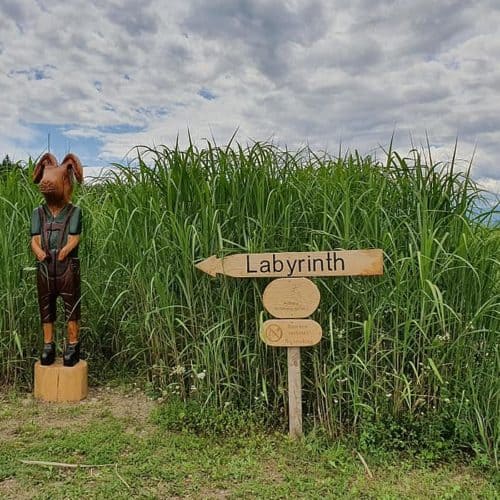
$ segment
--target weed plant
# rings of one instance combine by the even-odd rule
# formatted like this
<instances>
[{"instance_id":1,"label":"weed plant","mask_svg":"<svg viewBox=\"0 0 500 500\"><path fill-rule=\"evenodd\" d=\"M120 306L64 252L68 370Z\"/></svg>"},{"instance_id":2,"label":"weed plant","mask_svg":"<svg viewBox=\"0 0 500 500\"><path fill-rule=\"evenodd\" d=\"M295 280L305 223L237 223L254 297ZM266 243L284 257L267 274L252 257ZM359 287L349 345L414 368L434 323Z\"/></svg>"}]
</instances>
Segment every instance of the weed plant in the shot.
<instances>
[{"instance_id":1,"label":"weed plant","mask_svg":"<svg viewBox=\"0 0 500 500\"><path fill-rule=\"evenodd\" d=\"M443 439L475 452L498 464L500 432L498 333L500 329L499 229L487 224L486 215L475 216L482 194L466 172L458 172L455 159L448 165L436 163L415 149L406 158L391 150L385 163L353 153L337 158L307 150L290 152L262 142L246 148L234 144L224 148L207 143L205 148L137 148L137 158L130 166L115 165L116 175L78 189L75 200L84 210L84 232L81 250L83 285L82 341L95 379L111 371L144 377L167 398L196 401L213 408L266 409L276 422L286 423L286 349L268 347L258 338L259 323L268 318L262 307L262 293L269 280L236 279L223 276L212 278L195 269L194 263L215 253L220 257L234 253L380 248L385 250L385 274L380 277L351 277L316 279L321 292L320 309L312 316L324 327L321 344L302 350L304 414L333 436L357 431L367 443L374 441L370 431L410 422L419 433L428 421ZM29 384L41 340L33 273L20 271L34 264L28 246L30 213L42 198L28 177L33 166L30 161L27 167L3 174L0 180L0 303L0 378L4 383ZM389 438L402 435L397 429Z\"/></svg>"}]
</instances>

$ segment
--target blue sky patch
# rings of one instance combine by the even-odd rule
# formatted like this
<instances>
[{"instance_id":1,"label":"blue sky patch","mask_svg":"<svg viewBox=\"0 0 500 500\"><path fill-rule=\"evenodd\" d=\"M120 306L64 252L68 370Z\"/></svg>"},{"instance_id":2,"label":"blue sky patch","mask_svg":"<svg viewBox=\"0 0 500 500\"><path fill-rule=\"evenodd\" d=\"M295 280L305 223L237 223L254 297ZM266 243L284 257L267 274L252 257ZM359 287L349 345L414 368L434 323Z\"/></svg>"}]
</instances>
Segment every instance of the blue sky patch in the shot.
<instances>
[{"instance_id":1,"label":"blue sky patch","mask_svg":"<svg viewBox=\"0 0 500 500\"><path fill-rule=\"evenodd\" d=\"M9 72L9 76L13 76L20 75L26 76L29 81L38 80L50 79L46 72L48 66L42 68L37 68L35 67L26 69L18 70L12 70Z\"/></svg>"},{"instance_id":2,"label":"blue sky patch","mask_svg":"<svg viewBox=\"0 0 500 500\"><path fill-rule=\"evenodd\" d=\"M127 124L119 124L121 125L104 126L98 127L98 131L105 133L119 134L130 133L137 133L145 130L145 126L135 126Z\"/></svg>"},{"instance_id":3,"label":"blue sky patch","mask_svg":"<svg viewBox=\"0 0 500 500\"><path fill-rule=\"evenodd\" d=\"M211 91L210 90L205 88L201 88L198 92L197 94L205 99L210 101L216 99L216 95Z\"/></svg>"},{"instance_id":4,"label":"blue sky patch","mask_svg":"<svg viewBox=\"0 0 500 500\"><path fill-rule=\"evenodd\" d=\"M51 124L28 124L35 132L35 137L27 144L20 144L21 147L28 149L33 158L40 156L45 152L49 151L55 155L59 161L69 152L75 152L79 157L84 165L93 166L101 166L108 165L109 162L99 159L99 155L102 145L102 141L95 137L67 137L64 132L72 128L71 126L55 126Z\"/></svg>"}]
</instances>

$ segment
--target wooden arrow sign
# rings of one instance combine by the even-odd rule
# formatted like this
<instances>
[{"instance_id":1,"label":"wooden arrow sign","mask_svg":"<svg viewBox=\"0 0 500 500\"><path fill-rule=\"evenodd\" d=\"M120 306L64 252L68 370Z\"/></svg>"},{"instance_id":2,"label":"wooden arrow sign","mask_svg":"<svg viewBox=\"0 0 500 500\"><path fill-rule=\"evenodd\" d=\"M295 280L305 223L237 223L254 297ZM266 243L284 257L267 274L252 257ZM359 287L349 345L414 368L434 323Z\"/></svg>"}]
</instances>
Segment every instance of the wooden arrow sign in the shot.
<instances>
[{"instance_id":1,"label":"wooden arrow sign","mask_svg":"<svg viewBox=\"0 0 500 500\"><path fill-rule=\"evenodd\" d=\"M245 254L234 254L220 259L213 255L195 265L198 269L214 277L218 274L223 274L233 277L245 278L260 277L285 277L344 276L360 276L383 275L383 251L379 249L370 249L366 250L343 250L307 252L265 253Z\"/></svg>"}]
</instances>

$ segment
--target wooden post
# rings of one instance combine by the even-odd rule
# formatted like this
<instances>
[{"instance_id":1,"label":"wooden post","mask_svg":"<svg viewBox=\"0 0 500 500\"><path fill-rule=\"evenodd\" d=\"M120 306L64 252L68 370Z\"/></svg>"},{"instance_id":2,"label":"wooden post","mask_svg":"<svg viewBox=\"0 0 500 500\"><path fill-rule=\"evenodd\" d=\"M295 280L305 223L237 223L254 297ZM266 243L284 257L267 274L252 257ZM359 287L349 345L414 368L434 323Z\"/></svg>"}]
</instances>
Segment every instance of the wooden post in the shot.
<instances>
[{"instance_id":1,"label":"wooden post","mask_svg":"<svg viewBox=\"0 0 500 500\"><path fill-rule=\"evenodd\" d=\"M300 347L287 347L288 375L289 409L289 434L292 439L296 439L302 437L302 413L301 366Z\"/></svg>"}]
</instances>

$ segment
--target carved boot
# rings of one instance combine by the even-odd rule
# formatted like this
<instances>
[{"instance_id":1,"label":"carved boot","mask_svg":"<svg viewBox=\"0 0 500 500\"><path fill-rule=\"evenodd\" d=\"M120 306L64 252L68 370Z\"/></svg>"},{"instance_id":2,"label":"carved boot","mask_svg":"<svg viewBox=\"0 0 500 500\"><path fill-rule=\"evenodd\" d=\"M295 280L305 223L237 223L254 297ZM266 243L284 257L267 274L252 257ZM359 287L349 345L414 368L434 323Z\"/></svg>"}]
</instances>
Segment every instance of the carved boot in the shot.
<instances>
[{"instance_id":1,"label":"carved boot","mask_svg":"<svg viewBox=\"0 0 500 500\"><path fill-rule=\"evenodd\" d=\"M55 360L55 345L54 341L49 343L44 343L44 344L40 359L42 365L44 365L44 366L53 364Z\"/></svg>"},{"instance_id":2,"label":"carved boot","mask_svg":"<svg viewBox=\"0 0 500 500\"><path fill-rule=\"evenodd\" d=\"M63 357L63 362L64 366L68 366L73 367L80 359L80 343L78 342L73 344L69 343L67 345Z\"/></svg>"}]
</instances>

